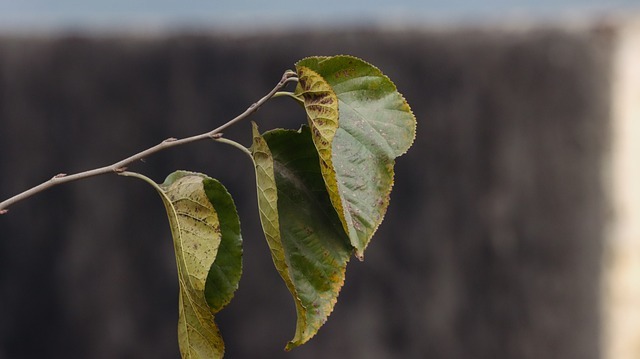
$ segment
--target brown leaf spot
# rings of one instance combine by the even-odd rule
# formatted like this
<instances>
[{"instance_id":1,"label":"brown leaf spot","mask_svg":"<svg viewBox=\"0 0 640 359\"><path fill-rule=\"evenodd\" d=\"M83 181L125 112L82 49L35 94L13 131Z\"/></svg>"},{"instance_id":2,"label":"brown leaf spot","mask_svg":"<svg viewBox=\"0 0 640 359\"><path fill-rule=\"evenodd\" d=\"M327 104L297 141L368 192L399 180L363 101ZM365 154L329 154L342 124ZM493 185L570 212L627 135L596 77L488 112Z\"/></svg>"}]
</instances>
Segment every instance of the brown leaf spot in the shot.
<instances>
[{"instance_id":1,"label":"brown leaf spot","mask_svg":"<svg viewBox=\"0 0 640 359\"><path fill-rule=\"evenodd\" d=\"M355 69L353 68L346 68L336 72L335 77L338 78L345 78L352 77L355 73Z\"/></svg>"}]
</instances>

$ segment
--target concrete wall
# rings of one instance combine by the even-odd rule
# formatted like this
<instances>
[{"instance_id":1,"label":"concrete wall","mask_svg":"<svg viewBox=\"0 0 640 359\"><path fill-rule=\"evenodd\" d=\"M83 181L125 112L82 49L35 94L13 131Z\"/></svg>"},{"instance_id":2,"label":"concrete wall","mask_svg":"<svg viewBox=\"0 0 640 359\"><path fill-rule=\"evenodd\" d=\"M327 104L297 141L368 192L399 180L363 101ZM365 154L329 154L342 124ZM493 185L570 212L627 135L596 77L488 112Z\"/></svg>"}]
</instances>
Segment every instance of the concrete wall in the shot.
<instances>
[{"instance_id":1,"label":"concrete wall","mask_svg":"<svg viewBox=\"0 0 640 359\"><path fill-rule=\"evenodd\" d=\"M611 65L617 27L593 27L577 29L535 28L527 30L491 29L382 31L365 30L243 35L198 34L157 37L7 37L0 39L0 197L7 197L62 172L71 173L114 162L169 137L182 137L206 131L234 116L269 90L294 61L307 55L353 54L378 66L392 79L411 104L418 119L418 135L412 151L397 161L396 183L387 217L370 245L365 262L351 261L341 298L327 324L310 343L287 354L281 351L294 332L294 305L273 267L258 223L252 166L242 153L215 143L200 143L154 155L132 168L160 181L175 168L202 171L220 179L234 196L240 213L245 244L245 271L235 301L217 317L231 358L528 358L599 359L603 332L600 315L601 261L609 204L603 173L610 149ZM55 188L12 207L10 214L0 217L0 358L176 358L177 283L170 234L161 203L152 189L143 183L115 176L105 176ZM305 120L302 110L288 99L274 99L254 116L262 128L298 125ZM227 137L249 144L248 122L227 131Z\"/></svg>"}]
</instances>

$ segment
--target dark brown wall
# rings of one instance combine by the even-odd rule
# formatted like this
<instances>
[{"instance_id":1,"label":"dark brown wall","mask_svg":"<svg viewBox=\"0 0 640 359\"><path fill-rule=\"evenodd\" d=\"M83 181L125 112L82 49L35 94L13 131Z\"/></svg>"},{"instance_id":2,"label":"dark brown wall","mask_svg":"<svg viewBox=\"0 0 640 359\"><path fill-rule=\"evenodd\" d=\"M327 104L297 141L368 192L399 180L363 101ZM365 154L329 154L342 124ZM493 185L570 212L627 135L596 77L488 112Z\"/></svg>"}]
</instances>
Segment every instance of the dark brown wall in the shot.
<instances>
[{"instance_id":1,"label":"dark brown wall","mask_svg":"<svg viewBox=\"0 0 640 359\"><path fill-rule=\"evenodd\" d=\"M357 31L249 36L185 35L158 38L14 37L0 38L0 197L5 198L63 171L70 173L111 163L169 137L182 137L207 131L237 114L269 90L297 59L310 55L352 54L370 61L392 78L411 104L418 119L418 135L412 151L397 161L396 183L387 217L370 246L365 263L351 261L339 302L325 327L309 344L286 354L281 349L294 332L294 305L273 267L258 222L252 166L242 153L215 143L200 143L156 154L133 168L161 182L174 169L200 170L220 179L234 196L241 216L245 250L245 271L235 301L217 317L231 358L431 358L435 359L504 358L596 359L599 351L599 272L605 205L601 182L602 156L607 144L608 98L608 40L590 32L570 32L551 29L512 33L503 30L417 31ZM177 284L169 230L160 200L148 184L115 176L104 176L56 188L12 207L10 214L0 217L0 358L176 358ZM302 110L288 99L274 99L253 117L263 127L298 126L305 119ZM249 122L228 131L226 136L249 144Z\"/></svg>"}]
</instances>

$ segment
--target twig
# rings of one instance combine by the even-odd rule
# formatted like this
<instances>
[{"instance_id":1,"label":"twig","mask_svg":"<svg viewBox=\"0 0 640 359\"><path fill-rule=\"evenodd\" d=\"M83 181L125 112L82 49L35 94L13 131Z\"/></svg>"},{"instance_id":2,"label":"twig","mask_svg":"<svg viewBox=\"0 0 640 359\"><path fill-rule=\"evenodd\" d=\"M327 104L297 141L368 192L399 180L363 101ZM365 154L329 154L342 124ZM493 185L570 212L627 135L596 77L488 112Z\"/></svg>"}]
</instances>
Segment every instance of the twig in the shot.
<instances>
[{"instance_id":1,"label":"twig","mask_svg":"<svg viewBox=\"0 0 640 359\"><path fill-rule=\"evenodd\" d=\"M295 72L288 70L283 75L281 79L275 87L263 97L249 107L242 113L224 124L208 132L201 134L181 139L169 138L154 146L113 164L106 166L70 175L61 173L42 183L10 198L0 203L0 215L7 213L10 206L16 203L57 185L108 173L123 173L129 165L145 158L162 150L173 147L207 139L217 139L221 137L221 132L251 115L288 83L297 80Z\"/></svg>"}]
</instances>

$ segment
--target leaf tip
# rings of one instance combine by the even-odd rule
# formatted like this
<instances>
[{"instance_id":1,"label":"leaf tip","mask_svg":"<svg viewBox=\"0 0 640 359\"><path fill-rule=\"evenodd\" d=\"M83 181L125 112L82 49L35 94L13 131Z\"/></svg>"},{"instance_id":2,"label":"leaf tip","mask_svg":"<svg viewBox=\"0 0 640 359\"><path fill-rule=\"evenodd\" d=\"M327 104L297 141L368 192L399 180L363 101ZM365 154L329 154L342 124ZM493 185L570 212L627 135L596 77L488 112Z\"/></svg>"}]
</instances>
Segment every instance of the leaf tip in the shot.
<instances>
[{"instance_id":1,"label":"leaf tip","mask_svg":"<svg viewBox=\"0 0 640 359\"><path fill-rule=\"evenodd\" d=\"M298 345L292 342L288 342L287 345L286 345L284 350L288 352L289 351L290 351L294 348L298 346Z\"/></svg>"},{"instance_id":2,"label":"leaf tip","mask_svg":"<svg viewBox=\"0 0 640 359\"><path fill-rule=\"evenodd\" d=\"M297 336L288 342L285 347L284 350L288 352L296 348L301 346L310 340L316 333L315 333L309 337L305 338L300 338Z\"/></svg>"},{"instance_id":3,"label":"leaf tip","mask_svg":"<svg viewBox=\"0 0 640 359\"><path fill-rule=\"evenodd\" d=\"M259 129L257 123L255 121L251 121L252 133L252 134L255 138L258 134L259 136Z\"/></svg>"}]
</instances>

